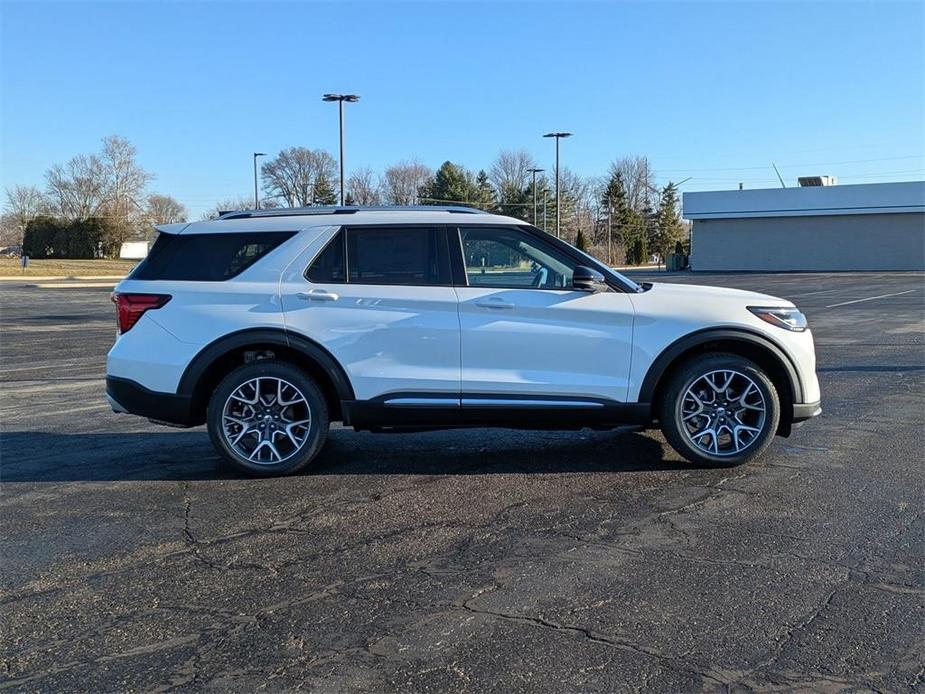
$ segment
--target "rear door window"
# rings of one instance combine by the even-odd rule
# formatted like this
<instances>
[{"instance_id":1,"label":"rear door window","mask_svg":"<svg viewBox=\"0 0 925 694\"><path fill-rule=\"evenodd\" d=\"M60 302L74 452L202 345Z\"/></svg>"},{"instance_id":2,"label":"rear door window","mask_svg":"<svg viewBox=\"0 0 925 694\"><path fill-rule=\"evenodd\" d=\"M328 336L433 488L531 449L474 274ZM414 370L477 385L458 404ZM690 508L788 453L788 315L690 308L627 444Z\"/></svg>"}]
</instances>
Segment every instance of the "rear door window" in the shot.
<instances>
[{"instance_id":1,"label":"rear door window","mask_svg":"<svg viewBox=\"0 0 925 694\"><path fill-rule=\"evenodd\" d=\"M130 275L129 279L144 280L209 281L222 281L235 277L292 236L296 232L262 232L258 233L197 234L182 235L160 234L146 257Z\"/></svg>"},{"instance_id":2,"label":"rear door window","mask_svg":"<svg viewBox=\"0 0 925 694\"><path fill-rule=\"evenodd\" d=\"M373 285L433 286L450 285L449 257L444 229L440 227L397 227L351 227L339 232L309 266L305 274L308 280L317 283L343 283Z\"/></svg>"}]
</instances>

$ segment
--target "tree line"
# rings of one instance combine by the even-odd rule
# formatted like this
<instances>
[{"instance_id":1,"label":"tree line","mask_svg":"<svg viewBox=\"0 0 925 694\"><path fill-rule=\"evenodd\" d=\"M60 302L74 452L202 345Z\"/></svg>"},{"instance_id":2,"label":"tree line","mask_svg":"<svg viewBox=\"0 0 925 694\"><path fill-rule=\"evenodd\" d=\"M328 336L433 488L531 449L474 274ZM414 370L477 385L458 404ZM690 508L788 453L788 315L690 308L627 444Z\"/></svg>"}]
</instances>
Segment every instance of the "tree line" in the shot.
<instances>
[{"instance_id":1,"label":"tree line","mask_svg":"<svg viewBox=\"0 0 925 694\"><path fill-rule=\"evenodd\" d=\"M89 258L118 255L122 242L130 239L150 237L152 224L184 221L188 215L186 208L172 197L148 190L154 176L137 163L137 150L127 139L114 135L103 138L99 151L75 156L65 163L53 165L45 174L45 187L16 185L6 190L6 203L0 219L0 247L22 246L23 253L36 257Z\"/></svg>"},{"instance_id":2,"label":"tree line","mask_svg":"<svg viewBox=\"0 0 925 694\"><path fill-rule=\"evenodd\" d=\"M92 247L107 256L117 252L120 242L149 230L152 224L185 221L188 211L173 198L148 191L153 176L137 164L135 148L123 137L105 137L99 153L74 157L64 165L54 165L46 174L45 191L31 186L16 186L7 191L7 205L2 217L0 246L17 242L31 224L36 232L28 244L35 255L48 255ZM562 237L608 263L646 263L653 253L663 258L670 252L686 250L688 233L680 214L677 187L672 183L656 188L654 171L645 157L633 156L614 159L606 176L583 177L564 167L559 171ZM415 160L397 162L378 174L367 166L353 170L345 182L345 203L360 205L463 205L520 218L554 234L556 214L554 171L542 171L535 178L531 170L539 168L530 154L522 150L503 150L488 167L476 171L447 160L436 171ZM261 208L336 205L338 161L325 150L290 146L261 164ZM203 218L215 218L221 211L253 208L253 198L244 196L219 201ZM62 241L70 235L87 236L68 244ZM36 254L36 244L46 252Z\"/></svg>"},{"instance_id":3,"label":"tree line","mask_svg":"<svg viewBox=\"0 0 925 694\"><path fill-rule=\"evenodd\" d=\"M616 159L604 177L582 177L563 167L560 171L560 193L562 237L608 262L637 264L647 262L652 253L664 258L669 252L681 252L688 246L687 229L680 216L677 186L672 183L656 188L654 171L645 157L634 156ZM354 170L345 181L345 205L464 205L519 218L553 232L556 213L553 172L541 172L536 178L536 219L534 215L534 184L531 169L540 168L530 154L522 150L504 150L487 169L475 171L448 160L435 171L417 161L403 161L387 168L379 176L368 166ZM326 151L292 146L264 163L260 169L263 195L262 207L292 207L335 204L338 198L334 183L337 176L337 161ZM220 210L252 206L252 202L245 199L225 201L209 214L216 216Z\"/></svg>"}]
</instances>

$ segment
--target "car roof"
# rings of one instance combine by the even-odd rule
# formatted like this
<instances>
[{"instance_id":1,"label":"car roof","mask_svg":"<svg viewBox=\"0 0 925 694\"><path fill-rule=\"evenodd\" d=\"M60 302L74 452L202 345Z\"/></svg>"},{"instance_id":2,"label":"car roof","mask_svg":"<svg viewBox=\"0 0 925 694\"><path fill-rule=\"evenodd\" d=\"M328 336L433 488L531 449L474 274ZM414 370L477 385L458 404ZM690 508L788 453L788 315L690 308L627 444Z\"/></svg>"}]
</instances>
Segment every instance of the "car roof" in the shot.
<instances>
[{"instance_id":1,"label":"car roof","mask_svg":"<svg viewBox=\"0 0 925 694\"><path fill-rule=\"evenodd\" d=\"M436 225L455 224L525 224L523 220L489 213L470 208L425 206L411 207L317 207L265 210L251 210L226 212L219 219L187 223L156 225L157 231L173 234L228 233L241 232L290 231L329 226L359 225L430 224Z\"/></svg>"}]
</instances>

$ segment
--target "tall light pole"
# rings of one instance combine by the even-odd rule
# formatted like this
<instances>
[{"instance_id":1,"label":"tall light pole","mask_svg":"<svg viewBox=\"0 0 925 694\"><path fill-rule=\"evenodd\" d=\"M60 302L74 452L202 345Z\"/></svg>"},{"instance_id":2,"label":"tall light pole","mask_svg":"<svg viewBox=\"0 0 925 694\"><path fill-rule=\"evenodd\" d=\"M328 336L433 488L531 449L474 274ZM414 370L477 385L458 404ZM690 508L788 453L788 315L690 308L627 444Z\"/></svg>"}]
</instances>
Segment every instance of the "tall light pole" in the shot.
<instances>
[{"instance_id":1,"label":"tall light pole","mask_svg":"<svg viewBox=\"0 0 925 694\"><path fill-rule=\"evenodd\" d=\"M344 205L345 186L344 183L344 123L343 106L344 102L354 103L359 100L360 96L351 94L330 94L323 94L322 100L326 102L338 102L339 108L339 148L340 152L339 159L340 166L339 187L339 196L340 206Z\"/></svg>"},{"instance_id":2,"label":"tall light pole","mask_svg":"<svg viewBox=\"0 0 925 694\"><path fill-rule=\"evenodd\" d=\"M254 209L260 209L258 189L257 166L257 161L258 157L266 156L266 153L258 152L253 152L254 186Z\"/></svg>"},{"instance_id":3,"label":"tall light pole","mask_svg":"<svg viewBox=\"0 0 925 694\"><path fill-rule=\"evenodd\" d=\"M543 231L548 233L548 227L547 204L548 190L544 184L543 210L544 220Z\"/></svg>"},{"instance_id":4,"label":"tall light pole","mask_svg":"<svg viewBox=\"0 0 925 694\"><path fill-rule=\"evenodd\" d=\"M560 178L559 155L559 143L560 139L572 136L571 132L550 132L542 136L546 138L555 138L556 144L555 186L556 216L556 236L560 239Z\"/></svg>"},{"instance_id":5,"label":"tall light pole","mask_svg":"<svg viewBox=\"0 0 925 694\"><path fill-rule=\"evenodd\" d=\"M537 199L536 178L536 174L545 171L541 168L531 168L527 171L532 174L533 203L533 225L537 227Z\"/></svg>"}]
</instances>

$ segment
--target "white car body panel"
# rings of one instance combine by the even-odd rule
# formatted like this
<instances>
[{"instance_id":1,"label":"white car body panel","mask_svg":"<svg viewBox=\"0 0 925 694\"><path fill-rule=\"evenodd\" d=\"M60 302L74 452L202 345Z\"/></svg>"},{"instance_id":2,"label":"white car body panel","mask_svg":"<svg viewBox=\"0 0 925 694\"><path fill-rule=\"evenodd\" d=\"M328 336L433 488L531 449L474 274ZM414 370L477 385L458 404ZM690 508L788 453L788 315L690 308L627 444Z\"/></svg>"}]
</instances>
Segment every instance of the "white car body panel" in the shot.
<instances>
[{"instance_id":1,"label":"white car body panel","mask_svg":"<svg viewBox=\"0 0 925 694\"><path fill-rule=\"evenodd\" d=\"M199 350L199 345L180 341L153 319L154 311L147 311L127 334L118 335L107 356L106 365L107 376L128 379L136 382L148 390L168 394L176 393L182 374Z\"/></svg>"},{"instance_id":2,"label":"white car body panel","mask_svg":"<svg viewBox=\"0 0 925 694\"><path fill-rule=\"evenodd\" d=\"M633 307L629 294L613 292L591 293L570 290L506 289L479 287L458 287L462 350L462 393L569 396L595 398L626 402L633 337Z\"/></svg>"},{"instance_id":3,"label":"white car body panel","mask_svg":"<svg viewBox=\"0 0 925 694\"><path fill-rule=\"evenodd\" d=\"M366 400L393 393L446 393L458 397L460 381L460 348L457 297L453 287L430 287L351 284L323 284L310 282L304 276L305 269L336 233L338 229L330 226L320 234L291 263L280 280L280 292L286 330L311 339L330 352L347 373L357 399ZM325 292L327 300L308 298L312 292Z\"/></svg>"},{"instance_id":4,"label":"white car body panel","mask_svg":"<svg viewBox=\"0 0 925 694\"><path fill-rule=\"evenodd\" d=\"M630 401L638 400L641 387L648 369L658 356L675 341L697 331L715 328L741 329L758 334L775 344L790 357L797 370L804 389L804 401L813 402L819 399L819 387L815 372L815 357L811 332L791 332L768 324L747 310L747 306L774 307L793 307L792 303L786 300L754 292L706 286L664 283L655 283L648 291L631 295L636 312L632 364L628 397Z\"/></svg>"}]
</instances>

